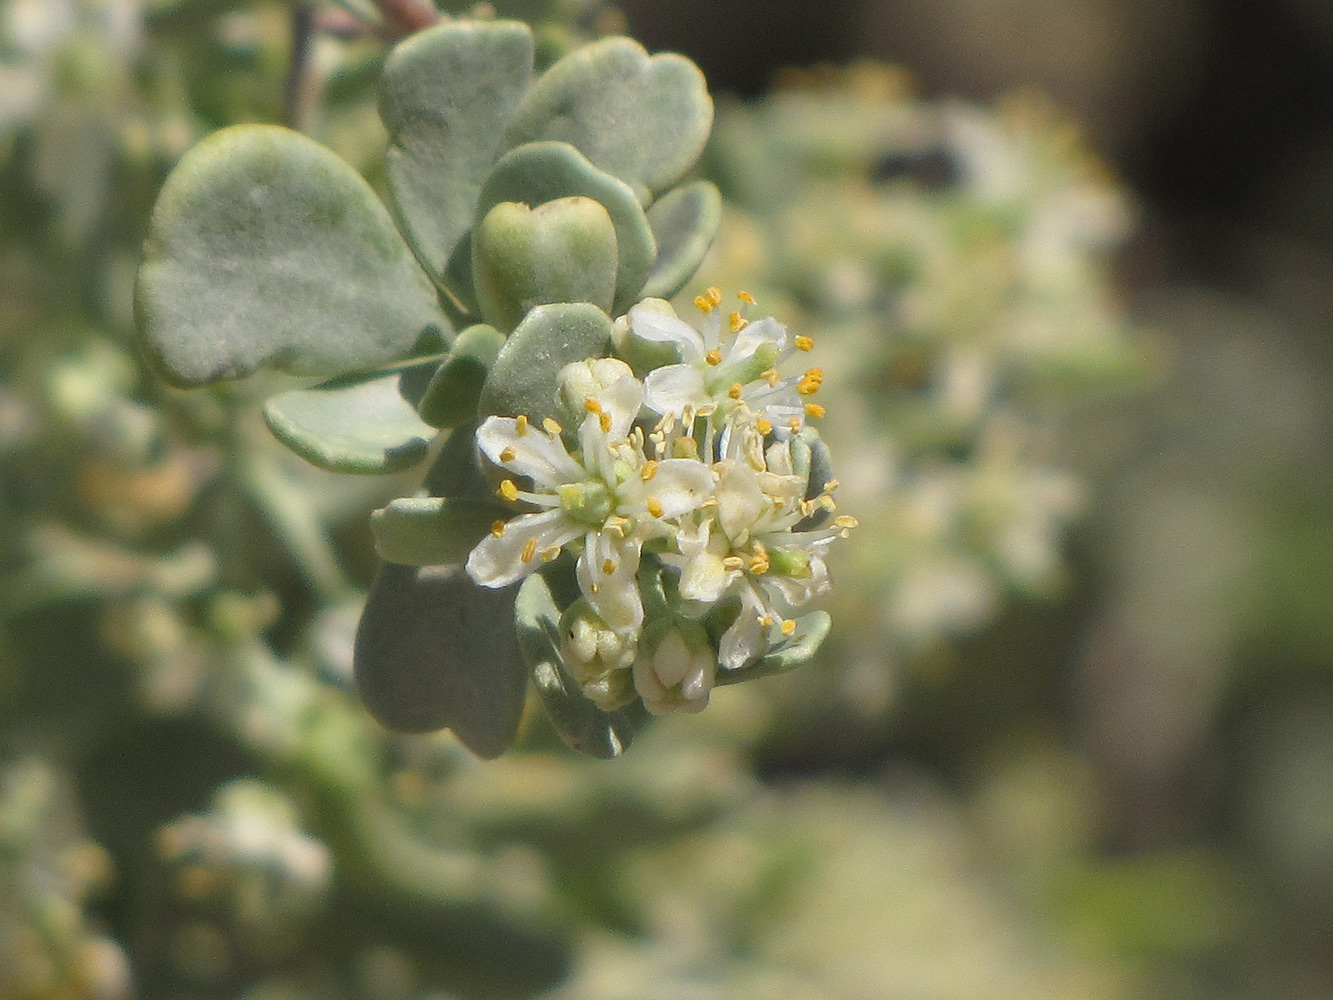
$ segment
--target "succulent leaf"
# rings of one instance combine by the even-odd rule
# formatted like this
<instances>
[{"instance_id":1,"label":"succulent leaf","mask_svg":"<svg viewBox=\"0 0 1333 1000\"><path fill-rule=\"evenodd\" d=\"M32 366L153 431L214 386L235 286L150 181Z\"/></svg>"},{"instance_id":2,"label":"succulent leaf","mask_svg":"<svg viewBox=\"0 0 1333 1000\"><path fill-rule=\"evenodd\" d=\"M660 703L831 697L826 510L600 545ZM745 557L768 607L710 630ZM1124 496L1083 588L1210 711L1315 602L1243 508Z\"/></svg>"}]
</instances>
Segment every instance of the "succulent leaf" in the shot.
<instances>
[{"instance_id":1,"label":"succulent leaf","mask_svg":"<svg viewBox=\"0 0 1333 1000\"><path fill-rule=\"evenodd\" d=\"M435 427L455 427L474 419L482 385L505 340L504 335L488 325L478 324L461 331L451 346L449 356L436 371L425 391L418 408L422 420Z\"/></svg>"},{"instance_id":2,"label":"succulent leaf","mask_svg":"<svg viewBox=\"0 0 1333 1000\"><path fill-rule=\"evenodd\" d=\"M831 626L831 618L827 612L818 610L796 619L796 629L791 638L783 638L775 625L771 649L767 654L754 663L735 670L719 670L715 680L715 685L722 686L786 672L806 662L813 657L828 634Z\"/></svg>"},{"instance_id":3,"label":"succulent leaf","mask_svg":"<svg viewBox=\"0 0 1333 1000\"><path fill-rule=\"evenodd\" d=\"M370 516L377 552L386 562L418 566L462 563L472 549L490 530L495 521L513 513L495 504L467 500L437 497L408 497L396 499Z\"/></svg>"},{"instance_id":4,"label":"succulent leaf","mask_svg":"<svg viewBox=\"0 0 1333 1000\"><path fill-rule=\"evenodd\" d=\"M695 274L716 237L721 221L722 200L719 190L709 181L697 181L670 191L648 209L647 217L657 243L657 258L642 290L641 296L667 299L677 294Z\"/></svg>"}]
</instances>

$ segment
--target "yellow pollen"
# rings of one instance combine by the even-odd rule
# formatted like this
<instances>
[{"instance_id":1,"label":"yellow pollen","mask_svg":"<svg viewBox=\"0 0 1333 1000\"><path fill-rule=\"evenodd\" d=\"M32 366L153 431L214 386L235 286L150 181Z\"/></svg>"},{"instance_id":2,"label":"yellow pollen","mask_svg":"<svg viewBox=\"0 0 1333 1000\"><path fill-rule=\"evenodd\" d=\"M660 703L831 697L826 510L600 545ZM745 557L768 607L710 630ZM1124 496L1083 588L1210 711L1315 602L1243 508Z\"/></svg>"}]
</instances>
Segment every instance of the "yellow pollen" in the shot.
<instances>
[{"instance_id":1,"label":"yellow pollen","mask_svg":"<svg viewBox=\"0 0 1333 1000\"><path fill-rule=\"evenodd\" d=\"M797 417L792 417L788 423L790 430L795 433L799 433L802 429L801 424L801 420Z\"/></svg>"},{"instance_id":2,"label":"yellow pollen","mask_svg":"<svg viewBox=\"0 0 1333 1000\"><path fill-rule=\"evenodd\" d=\"M720 305L723 300L721 289L715 286L710 286L704 293L711 306L715 308Z\"/></svg>"},{"instance_id":3,"label":"yellow pollen","mask_svg":"<svg viewBox=\"0 0 1333 1000\"><path fill-rule=\"evenodd\" d=\"M501 497L508 501L512 502L518 500L518 490L516 485L511 479L506 479L501 482L498 492Z\"/></svg>"},{"instance_id":4,"label":"yellow pollen","mask_svg":"<svg viewBox=\"0 0 1333 1000\"><path fill-rule=\"evenodd\" d=\"M816 502L827 511L831 513L836 510L836 503L832 497L826 494L818 496Z\"/></svg>"},{"instance_id":5,"label":"yellow pollen","mask_svg":"<svg viewBox=\"0 0 1333 1000\"><path fill-rule=\"evenodd\" d=\"M738 312L733 311L729 317L729 327L732 333L737 333L744 329L748 325L748 321Z\"/></svg>"},{"instance_id":6,"label":"yellow pollen","mask_svg":"<svg viewBox=\"0 0 1333 1000\"><path fill-rule=\"evenodd\" d=\"M811 337L802 335L797 335L794 339L795 346L800 350L806 352L811 351L815 343Z\"/></svg>"},{"instance_id":7,"label":"yellow pollen","mask_svg":"<svg viewBox=\"0 0 1333 1000\"><path fill-rule=\"evenodd\" d=\"M798 382L797 390L800 395L811 395L818 391L821 386L823 378L823 373L822 369L814 368L806 372Z\"/></svg>"},{"instance_id":8,"label":"yellow pollen","mask_svg":"<svg viewBox=\"0 0 1333 1000\"><path fill-rule=\"evenodd\" d=\"M796 621L793 619L786 619L782 622L781 631L784 636L790 636L795 632L797 625Z\"/></svg>"},{"instance_id":9,"label":"yellow pollen","mask_svg":"<svg viewBox=\"0 0 1333 1000\"><path fill-rule=\"evenodd\" d=\"M518 436L524 436L527 432L529 424L528 418L524 415L519 415L516 419L516 424L515 429Z\"/></svg>"},{"instance_id":10,"label":"yellow pollen","mask_svg":"<svg viewBox=\"0 0 1333 1000\"><path fill-rule=\"evenodd\" d=\"M827 481L823 486L823 491L829 493L834 493L841 483L837 478Z\"/></svg>"},{"instance_id":11,"label":"yellow pollen","mask_svg":"<svg viewBox=\"0 0 1333 1000\"><path fill-rule=\"evenodd\" d=\"M502 463L512 462L517 456L516 450L511 446L507 446L500 453L499 458Z\"/></svg>"},{"instance_id":12,"label":"yellow pollen","mask_svg":"<svg viewBox=\"0 0 1333 1000\"><path fill-rule=\"evenodd\" d=\"M730 387L728 393L729 398L733 400L738 400L741 398L743 391L743 387L741 383L737 382L733 382Z\"/></svg>"},{"instance_id":13,"label":"yellow pollen","mask_svg":"<svg viewBox=\"0 0 1333 1000\"><path fill-rule=\"evenodd\" d=\"M766 613L758 617L759 623L765 627L770 627L776 623L775 618L770 614Z\"/></svg>"},{"instance_id":14,"label":"yellow pollen","mask_svg":"<svg viewBox=\"0 0 1333 1000\"><path fill-rule=\"evenodd\" d=\"M640 471L641 480L645 482L649 481L657 474L659 463L655 460L647 460Z\"/></svg>"},{"instance_id":15,"label":"yellow pollen","mask_svg":"<svg viewBox=\"0 0 1333 1000\"><path fill-rule=\"evenodd\" d=\"M761 378L769 383L770 387L776 387L781 380L781 373L775 368L770 368L761 374Z\"/></svg>"},{"instance_id":16,"label":"yellow pollen","mask_svg":"<svg viewBox=\"0 0 1333 1000\"><path fill-rule=\"evenodd\" d=\"M659 499L655 497L649 497L646 503L647 510L652 517L657 518L662 517L664 510L663 506Z\"/></svg>"},{"instance_id":17,"label":"yellow pollen","mask_svg":"<svg viewBox=\"0 0 1333 1000\"><path fill-rule=\"evenodd\" d=\"M766 549L760 541L754 541L752 549L753 553L749 563L749 569L751 573L758 574L762 574L768 571L770 567L770 560Z\"/></svg>"},{"instance_id":18,"label":"yellow pollen","mask_svg":"<svg viewBox=\"0 0 1333 1000\"><path fill-rule=\"evenodd\" d=\"M550 417L545 417L542 422L543 429L550 435L555 436L561 434L563 429L559 423L554 419Z\"/></svg>"},{"instance_id":19,"label":"yellow pollen","mask_svg":"<svg viewBox=\"0 0 1333 1000\"><path fill-rule=\"evenodd\" d=\"M773 427L770 421L765 418L760 418L755 425L760 434L765 435L765 436L772 432Z\"/></svg>"},{"instance_id":20,"label":"yellow pollen","mask_svg":"<svg viewBox=\"0 0 1333 1000\"><path fill-rule=\"evenodd\" d=\"M552 561L559 556L561 549L559 545L552 545L541 551L538 555L543 562L548 562Z\"/></svg>"},{"instance_id":21,"label":"yellow pollen","mask_svg":"<svg viewBox=\"0 0 1333 1000\"><path fill-rule=\"evenodd\" d=\"M612 423L611 416L609 413L603 411L598 413L599 424L603 432L609 432Z\"/></svg>"},{"instance_id":22,"label":"yellow pollen","mask_svg":"<svg viewBox=\"0 0 1333 1000\"><path fill-rule=\"evenodd\" d=\"M744 559L739 556L728 556L723 559L723 565L726 570L742 570L745 564Z\"/></svg>"},{"instance_id":23,"label":"yellow pollen","mask_svg":"<svg viewBox=\"0 0 1333 1000\"><path fill-rule=\"evenodd\" d=\"M617 565L613 560L607 559L602 564L601 568L603 575L610 576L615 572Z\"/></svg>"},{"instance_id":24,"label":"yellow pollen","mask_svg":"<svg viewBox=\"0 0 1333 1000\"><path fill-rule=\"evenodd\" d=\"M738 291L738 298L742 301L749 305L755 305L756 301L752 294L744 290Z\"/></svg>"},{"instance_id":25,"label":"yellow pollen","mask_svg":"<svg viewBox=\"0 0 1333 1000\"><path fill-rule=\"evenodd\" d=\"M504 533L506 524L503 520L497 520L493 522L490 531L491 535L496 538L502 537Z\"/></svg>"},{"instance_id":26,"label":"yellow pollen","mask_svg":"<svg viewBox=\"0 0 1333 1000\"><path fill-rule=\"evenodd\" d=\"M537 545L537 540L535 536L529 538L524 547L521 556L521 561L526 564L532 561L536 553Z\"/></svg>"},{"instance_id":27,"label":"yellow pollen","mask_svg":"<svg viewBox=\"0 0 1333 1000\"><path fill-rule=\"evenodd\" d=\"M848 515L839 515L833 522L834 526L843 529L849 529L857 527L859 523L855 517Z\"/></svg>"},{"instance_id":28,"label":"yellow pollen","mask_svg":"<svg viewBox=\"0 0 1333 1000\"><path fill-rule=\"evenodd\" d=\"M672 455L677 458L694 459L698 459L698 444L693 438L684 437L673 440L671 447Z\"/></svg>"},{"instance_id":29,"label":"yellow pollen","mask_svg":"<svg viewBox=\"0 0 1333 1000\"><path fill-rule=\"evenodd\" d=\"M806 414L812 418L821 418L825 416L826 410L822 405L815 403L806 403L804 407Z\"/></svg>"},{"instance_id":30,"label":"yellow pollen","mask_svg":"<svg viewBox=\"0 0 1333 1000\"><path fill-rule=\"evenodd\" d=\"M585 407L588 412L599 414L603 412L602 406L598 400L592 397L587 397L585 400Z\"/></svg>"},{"instance_id":31,"label":"yellow pollen","mask_svg":"<svg viewBox=\"0 0 1333 1000\"><path fill-rule=\"evenodd\" d=\"M709 365L714 366L719 365L723 359L720 350L714 349L707 351L705 359Z\"/></svg>"}]
</instances>

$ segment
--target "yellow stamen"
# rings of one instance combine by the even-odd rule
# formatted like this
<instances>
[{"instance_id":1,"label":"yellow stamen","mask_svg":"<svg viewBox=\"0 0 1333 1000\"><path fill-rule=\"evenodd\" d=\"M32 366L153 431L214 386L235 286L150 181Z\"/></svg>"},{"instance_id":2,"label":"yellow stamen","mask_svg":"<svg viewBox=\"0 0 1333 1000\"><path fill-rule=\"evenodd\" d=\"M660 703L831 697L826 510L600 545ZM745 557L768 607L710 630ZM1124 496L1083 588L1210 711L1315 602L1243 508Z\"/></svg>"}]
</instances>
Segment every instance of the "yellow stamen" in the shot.
<instances>
[{"instance_id":1,"label":"yellow stamen","mask_svg":"<svg viewBox=\"0 0 1333 1000\"><path fill-rule=\"evenodd\" d=\"M733 400L738 400L741 398L743 391L743 387L741 383L737 382L733 382L729 389L728 394L729 398Z\"/></svg>"},{"instance_id":2,"label":"yellow stamen","mask_svg":"<svg viewBox=\"0 0 1333 1000\"><path fill-rule=\"evenodd\" d=\"M536 553L537 543L536 536L529 538L525 544L524 548L521 555L521 561L526 564L532 561Z\"/></svg>"},{"instance_id":3,"label":"yellow stamen","mask_svg":"<svg viewBox=\"0 0 1333 1000\"><path fill-rule=\"evenodd\" d=\"M755 425L760 434L767 436L773 429L771 422L765 418L760 418Z\"/></svg>"},{"instance_id":4,"label":"yellow stamen","mask_svg":"<svg viewBox=\"0 0 1333 1000\"><path fill-rule=\"evenodd\" d=\"M816 403L806 403L804 407L806 414L812 418L821 418L825 416L826 412L825 408L821 405Z\"/></svg>"},{"instance_id":5,"label":"yellow stamen","mask_svg":"<svg viewBox=\"0 0 1333 1000\"><path fill-rule=\"evenodd\" d=\"M724 558L722 562L725 569L733 571L743 570L745 563L742 557L733 555Z\"/></svg>"},{"instance_id":6,"label":"yellow stamen","mask_svg":"<svg viewBox=\"0 0 1333 1000\"><path fill-rule=\"evenodd\" d=\"M588 412L599 414L603 412L602 406L598 400L592 397L587 397L585 400L585 407Z\"/></svg>"},{"instance_id":7,"label":"yellow stamen","mask_svg":"<svg viewBox=\"0 0 1333 1000\"><path fill-rule=\"evenodd\" d=\"M802 430L801 420L797 417L792 417L789 421L788 426L793 433L798 433Z\"/></svg>"},{"instance_id":8,"label":"yellow stamen","mask_svg":"<svg viewBox=\"0 0 1333 1000\"><path fill-rule=\"evenodd\" d=\"M657 518L662 517L664 510L663 506L659 499L655 497L649 497L646 503L647 510L652 517Z\"/></svg>"},{"instance_id":9,"label":"yellow stamen","mask_svg":"<svg viewBox=\"0 0 1333 1000\"><path fill-rule=\"evenodd\" d=\"M797 390L800 395L811 395L818 391L822 383L824 375L822 369L814 368L806 372L801 378L798 383Z\"/></svg>"},{"instance_id":10,"label":"yellow stamen","mask_svg":"<svg viewBox=\"0 0 1333 1000\"><path fill-rule=\"evenodd\" d=\"M768 382L771 387L776 387L781 380L781 373L775 368L770 368L762 373L760 378Z\"/></svg>"},{"instance_id":11,"label":"yellow stamen","mask_svg":"<svg viewBox=\"0 0 1333 1000\"><path fill-rule=\"evenodd\" d=\"M506 479L501 482L498 492L501 497L508 501L512 502L518 500L518 490L516 485L511 479Z\"/></svg>"},{"instance_id":12,"label":"yellow stamen","mask_svg":"<svg viewBox=\"0 0 1333 1000\"><path fill-rule=\"evenodd\" d=\"M499 458L502 463L512 462L517 456L516 450L511 446L507 446L500 453Z\"/></svg>"},{"instance_id":13,"label":"yellow stamen","mask_svg":"<svg viewBox=\"0 0 1333 1000\"><path fill-rule=\"evenodd\" d=\"M836 491L840 484L839 480L835 478L826 482L823 487L823 492L832 493Z\"/></svg>"},{"instance_id":14,"label":"yellow stamen","mask_svg":"<svg viewBox=\"0 0 1333 1000\"><path fill-rule=\"evenodd\" d=\"M811 351L815 343L811 337L802 335L797 335L794 339L795 346L800 350L806 352Z\"/></svg>"},{"instance_id":15,"label":"yellow stamen","mask_svg":"<svg viewBox=\"0 0 1333 1000\"><path fill-rule=\"evenodd\" d=\"M729 317L729 327L732 333L737 333L744 329L748 325L748 321L738 312L733 311Z\"/></svg>"},{"instance_id":16,"label":"yellow stamen","mask_svg":"<svg viewBox=\"0 0 1333 1000\"><path fill-rule=\"evenodd\" d=\"M543 429L549 434L553 436L557 436L561 434L563 430L562 426L554 419L550 417L545 417L542 422Z\"/></svg>"},{"instance_id":17,"label":"yellow stamen","mask_svg":"<svg viewBox=\"0 0 1333 1000\"><path fill-rule=\"evenodd\" d=\"M707 351L705 359L709 365L714 366L719 365L723 359L720 350L714 349Z\"/></svg>"},{"instance_id":18,"label":"yellow stamen","mask_svg":"<svg viewBox=\"0 0 1333 1000\"><path fill-rule=\"evenodd\" d=\"M529 424L528 418L524 415L519 415L516 419L516 427L515 425L516 434L521 437L525 435L527 432Z\"/></svg>"},{"instance_id":19,"label":"yellow stamen","mask_svg":"<svg viewBox=\"0 0 1333 1000\"><path fill-rule=\"evenodd\" d=\"M647 460L640 471L640 476L642 481L646 482L651 480L657 473L660 464L655 460Z\"/></svg>"},{"instance_id":20,"label":"yellow stamen","mask_svg":"<svg viewBox=\"0 0 1333 1000\"><path fill-rule=\"evenodd\" d=\"M503 536L506 526L506 522L502 520L497 520L493 522L490 531L491 535L496 538L499 538Z\"/></svg>"},{"instance_id":21,"label":"yellow stamen","mask_svg":"<svg viewBox=\"0 0 1333 1000\"><path fill-rule=\"evenodd\" d=\"M790 636L795 632L797 625L796 621L793 619L786 619L782 622L781 631L784 636Z\"/></svg>"},{"instance_id":22,"label":"yellow stamen","mask_svg":"<svg viewBox=\"0 0 1333 1000\"><path fill-rule=\"evenodd\" d=\"M542 562L550 562L559 556L561 549L559 545L552 545L543 550L538 554Z\"/></svg>"},{"instance_id":23,"label":"yellow stamen","mask_svg":"<svg viewBox=\"0 0 1333 1000\"><path fill-rule=\"evenodd\" d=\"M749 569L751 573L758 574L762 574L768 571L770 567L770 560L766 549L762 543L756 540L753 544L752 551L752 555L749 564Z\"/></svg>"},{"instance_id":24,"label":"yellow stamen","mask_svg":"<svg viewBox=\"0 0 1333 1000\"><path fill-rule=\"evenodd\" d=\"M756 300L752 294L744 290L738 291L738 298L742 301L749 305L756 305Z\"/></svg>"},{"instance_id":25,"label":"yellow stamen","mask_svg":"<svg viewBox=\"0 0 1333 1000\"><path fill-rule=\"evenodd\" d=\"M698 443L692 438L683 437L673 440L671 448L672 455L677 458L693 459L697 459L699 454L698 447Z\"/></svg>"},{"instance_id":26,"label":"yellow stamen","mask_svg":"<svg viewBox=\"0 0 1333 1000\"><path fill-rule=\"evenodd\" d=\"M604 411L598 413L599 424L601 429L604 433L610 431L612 422L610 414Z\"/></svg>"},{"instance_id":27,"label":"yellow stamen","mask_svg":"<svg viewBox=\"0 0 1333 1000\"><path fill-rule=\"evenodd\" d=\"M613 560L607 559L602 564L601 568L603 575L610 576L615 572L617 565Z\"/></svg>"},{"instance_id":28,"label":"yellow stamen","mask_svg":"<svg viewBox=\"0 0 1333 1000\"><path fill-rule=\"evenodd\" d=\"M758 620L761 625L765 627L770 627L776 623L775 618L770 614L766 613L758 617Z\"/></svg>"},{"instance_id":29,"label":"yellow stamen","mask_svg":"<svg viewBox=\"0 0 1333 1000\"><path fill-rule=\"evenodd\" d=\"M723 300L723 296L720 288L711 285L704 293L711 306L715 308L720 305Z\"/></svg>"},{"instance_id":30,"label":"yellow stamen","mask_svg":"<svg viewBox=\"0 0 1333 1000\"><path fill-rule=\"evenodd\" d=\"M848 515L840 515L833 520L834 527L845 529L849 529L857 527L859 523L855 517Z\"/></svg>"}]
</instances>

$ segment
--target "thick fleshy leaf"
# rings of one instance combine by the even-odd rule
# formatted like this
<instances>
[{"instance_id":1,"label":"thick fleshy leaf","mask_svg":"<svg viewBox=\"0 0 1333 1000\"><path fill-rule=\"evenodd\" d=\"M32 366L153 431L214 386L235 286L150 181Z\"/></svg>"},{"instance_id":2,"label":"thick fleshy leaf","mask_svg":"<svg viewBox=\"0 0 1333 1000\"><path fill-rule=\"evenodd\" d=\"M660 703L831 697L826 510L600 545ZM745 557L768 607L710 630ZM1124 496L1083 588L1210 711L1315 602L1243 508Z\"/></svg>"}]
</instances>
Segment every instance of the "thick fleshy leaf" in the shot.
<instances>
[{"instance_id":1,"label":"thick fleshy leaf","mask_svg":"<svg viewBox=\"0 0 1333 1000\"><path fill-rule=\"evenodd\" d=\"M435 427L455 427L474 419L482 385L505 340L504 335L488 325L478 324L461 331L451 346L448 358L438 368L426 389L418 407L422 420Z\"/></svg>"},{"instance_id":2,"label":"thick fleshy leaf","mask_svg":"<svg viewBox=\"0 0 1333 1000\"><path fill-rule=\"evenodd\" d=\"M807 426L800 434L791 439L791 451L793 462L793 472L807 480L805 499L812 499L823 492L824 486L834 479L830 451L817 430ZM830 516L827 509L821 507L811 515L794 526L795 531L810 531L824 524Z\"/></svg>"},{"instance_id":3,"label":"thick fleshy leaf","mask_svg":"<svg viewBox=\"0 0 1333 1000\"><path fill-rule=\"evenodd\" d=\"M533 573L521 586L514 606L520 646L531 667L533 678L548 715L559 736L572 749L593 757L609 759L617 756L630 746L634 733L634 720L626 710L604 712L582 694L578 685L564 669L559 652L559 624L561 616L546 579L541 573Z\"/></svg>"},{"instance_id":4,"label":"thick fleshy leaf","mask_svg":"<svg viewBox=\"0 0 1333 1000\"><path fill-rule=\"evenodd\" d=\"M614 299L618 269L617 236L609 215L601 204L590 198L578 196L556 199L533 208L518 202L501 202L489 210L472 237L474 288L482 316L501 330L512 331L534 305L562 302L589 302L610 313Z\"/></svg>"},{"instance_id":5,"label":"thick fleshy leaf","mask_svg":"<svg viewBox=\"0 0 1333 1000\"><path fill-rule=\"evenodd\" d=\"M508 129L505 144L511 148L538 140L559 140L575 146L597 166L630 184L643 204L681 178L700 156L711 128L714 108L702 73L689 59L671 52L650 57L639 44L627 38L608 38L583 47L562 59L539 78L521 102Z\"/></svg>"},{"instance_id":6,"label":"thick fleshy leaf","mask_svg":"<svg viewBox=\"0 0 1333 1000\"><path fill-rule=\"evenodd\" d=\"M479 541L488 536L494 523L512 517L513 512L494 504L437 497L408 497L393 500L386 507L371 513L371 525L377 553L387 562L417 566L462 563Z\"/></svg>"},{"instance_id":7,"label":"thick fleshy leaf","mask_svg":"<svg viewBox=\"0 0 1333 1000\"><path fill-rule=\"evenodd\" d=\"M533 75L533 38L527 26L515 21L454 21L415 34L398 45L388 57L381 83L380 114L390 135L386 166L393 205L400 227L422 263L433 276L442 277L462 235L472 227L477 196L485 178L501 149L505 130Z\"/></svg>"},{"instance_id":8,"label":"thick fleshy leaf","mask_svg":"<svg viewBox=\"0 0 1333 1000\"><path fill-rule=\"evenodd\" d=\"M485 503L495 502L494 490L481 468L475 440L476 424L470 423L458 427L451 432L427 473L424 486L429 495L454 499L474 500Z\"/></svg>"},{"instance_id":9,"label":"thick fleshy leaf","mask_svg":"<svg viewBox=\"0 0 1333 1000\"><path fill-rule=\"evenodd\" d=\"M389 473L408 468L423 460L438 431L421 420L414 404L435 368L435 364L413 366L387 375L339 378L315 387L287 392L267 400L263 410L266 422L277 438L312 464L331 471L347 473Z\"/></svg>"},{"instance_id":10,"label":"thick fleshy leaf","mask_svg":"<svg viewBox=\"0 0 1333 1000\"><path fill-rule=\"evenodd\" d=\"M359 692L369 712L385 726L401 732L418 733L450 728L473 753L488 760L506 751L516 736L525 698L527 671L517 641L514 622L514 589L490 590L475 586L459 566L413 567L385 564L372 585L355 643L355 676Z\"/></svg>"},{"instance_id":11,"label":"thick fleshy leaf","mask_svg":"<svg viewBox=\"0 0 1333 1000\"><path fill-rule=\"evenodd\" d=\"M482 390L478 411L483 416L494 414L513 416L523 415L535 422L558 415L561 409L556 378L565 365L588 358L605 356L610 352L612 325L610 319L598 307L585 303L562 303L535 307L508 338L500 352Z\"/></svg>"},{"instance_id":12,"label":"thick fleshy leaf","mask_svg":"<svg viewBox=\"0 0 1333 1000\"><path fill-rule=\"evenodd\" d=\"M635 302L656 258L657 249L648 220L633 191L625 182L593 165L580 151L567 143L550 141L530 143L513 150L499 160L485 182L478 200L478 220L501 202L516 202L535 206L562 198L581 196L593 199L605 208L615 228L619 265L616 279L614 312L621 312Z\"/></svg>"},{"instance_id":13,"label":"thick fleshy leaf","mask_svg":"<svg viewBox=\"0 0 1333 1000\"><path fill-rule=\"evenodd\" d=\"M719 670L715 680L715 685L722 686L786 672L806 662L813 657L828 634L831 626L831 619L827 612L821 610L796 618L797 628L790 638L782 637L776 625L773 630L771 651L751 665L734 670Z\"/></svg>"},{"instance_id":14,"label":"thick fleshy leaf","mask_svg":"<svg viewBox=\"0 0 1333 1000\"><path fill-rule=\"evenodd\" d=\"M136 290L136 311L146 355L166 380L184 388L247 375L266 364L300 374L333 374L385 364L409 354L427 331L447 328L434 287L403 242L386 210L363 179L331 151L296 132L274 126L244 125L221 130L192 148L169 176L155 206Z\"/></svg>"},{"instance_id":15,"label":"thick fleshy leaf","mask_svg":"<svg viewBox=\"0 0 1333 1000\"><path fill-rule=\"evenodd\" d=\"M722 200L719 190L709 181L697 181L670 191L648 209L647 216L658 247L657 258L641 293L642 297L670 298L677 294L693 277L715 239L721 223Z\"/></svg>"}]
</instances>

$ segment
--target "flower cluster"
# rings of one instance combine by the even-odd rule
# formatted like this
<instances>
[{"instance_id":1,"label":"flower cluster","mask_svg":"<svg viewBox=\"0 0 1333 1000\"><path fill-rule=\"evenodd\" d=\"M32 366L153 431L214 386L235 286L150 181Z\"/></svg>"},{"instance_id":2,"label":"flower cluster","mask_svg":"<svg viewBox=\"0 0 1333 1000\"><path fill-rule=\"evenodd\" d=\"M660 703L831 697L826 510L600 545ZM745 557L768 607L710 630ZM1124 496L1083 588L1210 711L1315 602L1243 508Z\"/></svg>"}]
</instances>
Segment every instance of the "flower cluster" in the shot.
<instances>
[{"instance_id":1,"label":"flower cluster","mask_svg":"<svg viewBox=\"0 0 1333 1000\"><path fill-rule=\"evenodd\" d=\"M834 513L836 481L811 482L807 419L824 413L811 399L823 378L819 368L784 376L778 366L813 346L807 337L788 339L785 328L771 317L751 322L738 310L723 318L720 291L710 288L694 301L704 317L700 329L681 320L663 300L648 300L632 308L618 329L620 353L637 360L653 355L666 362L643 370L643 379L621 358L596 358L565 366L557 380L570 428L549 417L536 423L524 415L487 417L476 432L479 451L505 474L497 493L523 513L496 523L467 559L466 571L477 584L496 589L513 583L570 552L581 597L563 613L561 650L566 667L589 699L609 711L638 696L653 713L700 710L706 705L719 669L735 671L757 662L776 645L798 639L794 611L829 588L825 551L833 538L846 535L856 521ZM667 582L647 601L645 581Z\"/></svg>"}]
</instances>

